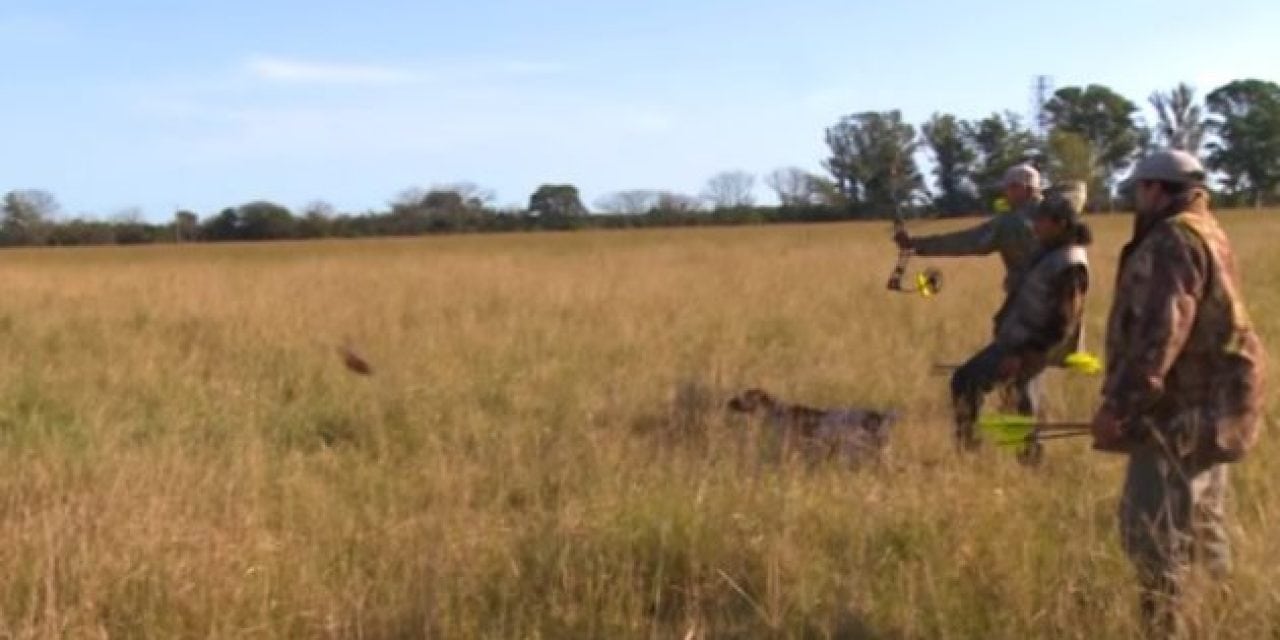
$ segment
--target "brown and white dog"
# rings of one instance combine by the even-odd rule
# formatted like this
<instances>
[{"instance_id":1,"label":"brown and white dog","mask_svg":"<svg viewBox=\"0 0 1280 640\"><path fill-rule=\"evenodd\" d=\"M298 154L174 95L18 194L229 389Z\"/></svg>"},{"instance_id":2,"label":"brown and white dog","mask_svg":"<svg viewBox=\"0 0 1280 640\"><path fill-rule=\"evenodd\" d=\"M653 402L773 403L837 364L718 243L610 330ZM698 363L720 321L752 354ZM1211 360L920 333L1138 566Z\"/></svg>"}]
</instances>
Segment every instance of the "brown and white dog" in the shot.
<instances>
[{"instance_id":1,"label":"brown and white dog","mask_svg":"<svg viewBox=\"0 0 1280 640\"><path fill-rule=\"evenodd\" d=\"M750 388L733 397L726 405L730 410L759 417L774 431L781 444L783 452L797 451L810 461L837 457L849 464L878 460L889 444L889 433L897 418L896 412L854 408L823 409L781 402L769 393L757 388Z\"/></svg>"}]
</instances>

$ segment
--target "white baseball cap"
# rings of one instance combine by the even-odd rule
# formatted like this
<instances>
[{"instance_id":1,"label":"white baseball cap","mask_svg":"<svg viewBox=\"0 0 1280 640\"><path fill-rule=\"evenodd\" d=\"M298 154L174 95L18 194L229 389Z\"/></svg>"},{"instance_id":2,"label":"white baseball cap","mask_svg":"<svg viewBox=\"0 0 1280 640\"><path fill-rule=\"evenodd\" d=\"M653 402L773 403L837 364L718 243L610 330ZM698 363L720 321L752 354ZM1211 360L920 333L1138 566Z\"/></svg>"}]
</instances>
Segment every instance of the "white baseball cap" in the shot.
<instances>
[{"instance_id":1,"label":"white baseball cap","mask_svg":"<svg viewBox=\"0 0 1280 640\"><path fill-rule=\"evenodd\" d=\"M1032 165L1023 163L1013 166L1006 170L1000 183L1001 188L1013 185L1024 185L1036 190L1041 188L1040 172Z\"/></svg>"}]
</instances>

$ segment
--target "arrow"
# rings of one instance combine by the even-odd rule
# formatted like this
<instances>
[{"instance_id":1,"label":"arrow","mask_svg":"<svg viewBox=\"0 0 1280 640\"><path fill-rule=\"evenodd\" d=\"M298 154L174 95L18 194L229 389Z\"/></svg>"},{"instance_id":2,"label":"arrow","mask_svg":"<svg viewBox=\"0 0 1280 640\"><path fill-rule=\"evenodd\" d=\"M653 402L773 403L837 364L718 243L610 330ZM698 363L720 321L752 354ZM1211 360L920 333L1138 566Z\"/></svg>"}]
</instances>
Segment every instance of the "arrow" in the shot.
<instances>
[{"instance_id":1,"label":"arrow","mask_svg":"<svg viewBox=\"0 0 1280 640\"><path fill-rule=\"evenodd\" d=\"M1090 424L1082 422L1060 422L1052 423L1038 422L1034 416L995 414L982 417L978 420L977 427L999 445L1022 444L1030 440L1041 440L1077 437L1090 434Z\"/></svg>"},{"instance_id":2,"label":"arrow","mask_svg":"<svg viewBox=\"0 0 1280 640\"><path fill-rule=\"evenodd\" d=\"M1062 363L1063 368L1071 372L1090 376L1097 375L1102 372L1103 366L1100 360L1095 356L1086 352L1073 352L1065 357ZM934 363L931 369L931 375L944 375L958 369L963 365L949 363Z\"/></svg>"}]
</instances>

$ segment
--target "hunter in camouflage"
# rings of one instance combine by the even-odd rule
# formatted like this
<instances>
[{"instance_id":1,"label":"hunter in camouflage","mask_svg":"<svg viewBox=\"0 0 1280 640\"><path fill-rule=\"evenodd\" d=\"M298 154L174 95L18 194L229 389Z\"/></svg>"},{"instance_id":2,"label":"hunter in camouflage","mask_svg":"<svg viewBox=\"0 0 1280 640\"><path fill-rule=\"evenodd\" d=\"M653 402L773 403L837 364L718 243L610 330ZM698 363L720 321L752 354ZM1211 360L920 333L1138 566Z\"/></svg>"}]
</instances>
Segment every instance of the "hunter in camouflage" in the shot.
<instances>
[{"instance_id":1,"label":"hunter in camouflage","mask_svg":"<svg viewBox=\"0 0 1280 640\"><path fill-rule=\"evenodd\" d=\"M1002 284L1006 293L1012 292L1038 245L1032 230L1032 215L1041 201L1041 184L1039 172L1031 165L1021 164L1007 170L1001 183L1005 196L1012 208L1010 212L997 215L984 223L969 229L933 236L911 237L904 233L898 234L895 239L901 249L908 249L921 256L958 257L987 255L999 252L1007 274Z\"/></svg>"},{"instance_id":2,"label":"hunter in camouflage","mask_svg":"<svg viewBox=\"0 0 1280 640\"><path fill-rule=\"evenodd\" d=\"M913 251L916 255L944 257L981 256L998 252L1006 269L1002 287L1007 297L993 321L993 326L998 325L1009 295L1017 289L1018 282L1039 245L1032 230L1032 215L1042 201L1040 173L1030 164L1020 164L1009 168L1005 173L1000 184L1006 200L1013 210L998 214L984 223L969 229L931 236L911 237L904 231L897 233L894 238L900 249ZM1002 403L1005 409L1027 415L1037 414L1040 403L1039 379L1014 380L1002 387Z\"/></svg>"},{"instance_id":3,"label":"hunter in camouflage","mask_svg":"<svg viewBox=\"0 0 1280 640\"><path fill-rule=\"evenodd\" d=\"M1046 367L1063 365L1066 356L1077 349L1081 338L1084 301L1089 285L1088 259L1085 247L1092 241L1090 229L1081 219L1086 197L1084 182L1061 184L1031 212L1033 230L1039 246L1003 307L993 342L959 368L953 376L951 384L957 443L970 449L979 443L974 426L985 395L998 384L1010 382L1022 386L1039 377Z\"/></svg>"},{"instance_id":4,"label":"hunter in camouflage","mask_svg":"<svg viewBox=\"0 0 1280 640\"><path fill-rule=\"evenodd\" d=\"M1119 512L1123 546L1136 567L1143 591L1141 608L1149 633L1173 637L1185 631L1178 604L1193 553L1204 560L1211 575L1222 577L1230 571L1230 549L1224 525L1227 463L1239 461L1257 439L1265 356L1243 302L1236 266L1228 240L1208 206L1204 169L1196 158L1182 151L1159 151L1140 162L1132 175L1138 213L1133 238L1122 252L1106 343L1106 371L1101 406L1093 422L1095 449L1127 453L1129 461Z\"/></svg>"}]
</instances>

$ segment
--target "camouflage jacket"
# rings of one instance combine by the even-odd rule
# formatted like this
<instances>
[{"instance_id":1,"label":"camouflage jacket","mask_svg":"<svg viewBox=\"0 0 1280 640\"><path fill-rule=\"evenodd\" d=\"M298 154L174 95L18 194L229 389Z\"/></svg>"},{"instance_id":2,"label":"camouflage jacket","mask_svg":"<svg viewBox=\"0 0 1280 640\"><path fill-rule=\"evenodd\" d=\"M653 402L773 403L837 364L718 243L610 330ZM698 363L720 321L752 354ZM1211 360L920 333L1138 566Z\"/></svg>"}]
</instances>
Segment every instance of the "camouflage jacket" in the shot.
<instances>
[{"instance_id":1,"label":"camouflage jacket","mask_svg":"<svg viewBox=\"0 0 1280 640\"><path fill-rule=\"evenodd\" d=\"M970 229L932 236L914 237L912 246L916 254L924 256L962 256L985 255L998 251L1007 270L1003 285L1006 294L1016 290L1018 282L1039 245L1032 230L1031 216L1041 200L1037 197L1013 211L996 215L984 223Z\"/></svg>"},{"instance_id":2,"label":"camouflage jacket","mask_svg":"<svg viewBox=\"0 0 1280 640\"><path fill-rule=\"evenodd\" d=\"M995 341L1007 351L1042 360L1049 365L1061 365L1067 355L1082 348L1084 303L1089 284L1089 273L1087 253L1083 246L1064 245L1042 249L1033 258L1016 291L1009 294L1007 302L998 317Z\"/></svg>"},{"instance_id":3,"label":"camouflage jacket","mask_svg":"<svg viewBox=\"0 0 1280 640\"><path fill-rule=\"evenodd\" d=\"M1257 437L1266 356L1242 300L1234 259L1227 238L1209 211L1178 213L1142 223L1133 240L1123 249L1107 331L1106 376L1103 387L1103 406L1133 429L1133 425L1190 432L1190 451L1207 452L1221 462L1240 458Z\"/></svg>"}]
</instances>

